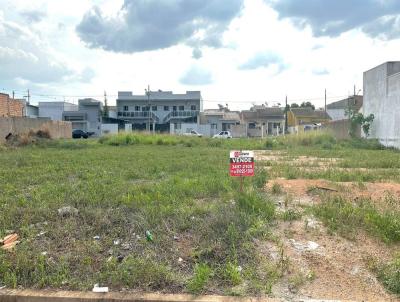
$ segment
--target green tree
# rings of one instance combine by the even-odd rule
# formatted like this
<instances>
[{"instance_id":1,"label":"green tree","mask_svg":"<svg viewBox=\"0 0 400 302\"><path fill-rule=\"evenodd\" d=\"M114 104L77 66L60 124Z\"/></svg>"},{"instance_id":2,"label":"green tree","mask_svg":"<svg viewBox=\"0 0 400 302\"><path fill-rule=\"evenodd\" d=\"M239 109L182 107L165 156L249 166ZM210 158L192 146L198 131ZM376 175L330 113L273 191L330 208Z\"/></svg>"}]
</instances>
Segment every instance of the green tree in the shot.
<instances>
[{"instance_id":1,"label":"green tree","mask_svg":"<svg viewBox=\"0 0 400 302\"><path fill-rule=\"evenodd\" d=\"M290 107L293 108L299 108L300 106L296 103L292 103Z\"/></svg>"},{"instance_id":2,"label":"green tree","mask_svg":"<svg viewBox=\"0 0 400 302\"><path fill-rule=\"evenodd\" d=\"M346 111L345 115L349 117L350 122L350 126L349 133L352 138L356 138L356 130L359 125L362 129L366 137L368 137L370 133L370 128L372 123L374 119L374 115L372 114L369 115L365 117L362 113L358 112L352 108L350 106Z\"/></svg>"},{"instance_id":3,"label":"green tree","mask_svg":"<svg viewBox=\"0 0 400 302\"><path fill-rule=\"evenodd\" d=\"M311 109L315 110L315 106L310 102L309 101L305 102L302 102L300 106L300 107L305 108L313 108Z\"/></svg>"}]
</instances>

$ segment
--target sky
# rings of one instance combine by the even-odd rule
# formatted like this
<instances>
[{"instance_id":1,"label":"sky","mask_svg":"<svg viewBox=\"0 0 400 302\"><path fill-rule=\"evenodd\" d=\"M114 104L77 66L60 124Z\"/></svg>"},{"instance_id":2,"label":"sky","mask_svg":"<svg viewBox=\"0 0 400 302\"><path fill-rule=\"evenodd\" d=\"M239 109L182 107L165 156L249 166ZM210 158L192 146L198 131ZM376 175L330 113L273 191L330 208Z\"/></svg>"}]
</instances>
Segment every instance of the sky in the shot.
<instances>
[{"instance_id":1,"label":"sky","mask_svg":"<svg viewBox=\"0 0 400 302\"><path fill-rule=\"evenodd\" d=\"M289 103L310 101L320 108L324 105L324 92L326 88L328 103L353 95L354 85L358 94L362 94L363 72L387 61L400 60L400 1L396 0L134 0L71 0L67 1L41 0L0 0L0 92L13 93L19 98L26 96L29 88L32 102L45 101L75 101L83 97L92 97L102 100L105 91L110 105L114 104L118 91L131 91L135 94L143 94L148 84L152 90L166 90L181 94L188 90L201 90L205 108L217 108L218 104L228 104L231 110L247 109L254 104L283 105L287 95Z\"/></svg>"}]
</instances>

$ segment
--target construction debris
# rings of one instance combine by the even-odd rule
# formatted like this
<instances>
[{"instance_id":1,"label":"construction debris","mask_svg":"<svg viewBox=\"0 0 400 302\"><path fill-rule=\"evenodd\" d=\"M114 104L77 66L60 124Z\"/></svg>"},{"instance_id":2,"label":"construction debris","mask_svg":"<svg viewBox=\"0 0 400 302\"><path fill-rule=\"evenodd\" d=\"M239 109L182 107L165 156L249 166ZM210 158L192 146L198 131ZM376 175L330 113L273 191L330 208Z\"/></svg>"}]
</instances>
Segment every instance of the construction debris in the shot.
<instances>
[{"instance_id":1,"label":"construction debris","mask_svg":"<svg viewBox=\"0 0 400 302\"><path fill-rule=\"evenodd\" d=\"M14 248L19 242L18 239L19 239L19 235L15 233L5 236L1 241L0 239L1 249L6 250L10 250Z\"/></svg>"},{"instance_id":2,"label":"construction debris","mask_svg":"<svg viewBox=\"0 0 400 302\"><path fill-rule=\"evenodd\" d=\"M95 284L92 291L96 293L106 293L110 290L109 289L108 287L99 287L99 285L97 284Z\"/></svg>"}]
</instances>

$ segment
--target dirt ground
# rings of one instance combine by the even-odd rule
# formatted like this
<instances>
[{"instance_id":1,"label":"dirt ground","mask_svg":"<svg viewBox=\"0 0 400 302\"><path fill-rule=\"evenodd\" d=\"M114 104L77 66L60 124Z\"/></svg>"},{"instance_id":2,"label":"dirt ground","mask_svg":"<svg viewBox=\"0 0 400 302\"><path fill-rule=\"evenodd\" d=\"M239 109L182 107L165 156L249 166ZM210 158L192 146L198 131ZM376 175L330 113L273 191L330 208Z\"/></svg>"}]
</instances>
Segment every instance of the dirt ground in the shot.
<instances>
[{"instance_id":1,"label":"dirt ground","mask_svg":"<svg viewBox=\"0 0 400 302\"><path fill-rule=\"evenodd\" d=\"M273 289L274 296L290 301L296 299L339 299L361 301L400 301L397 297L388 293L372 272L368 268L368 259L378 259L383 262L388 261L399 251L400 246L389 246L384 244L378 239L373 238L360 231L354 240L349 240L337 235L329 234L326 228L315 217L304 215L301 220L289 222L281 221L276 227L274 233L280 238L285 257L289 260L289 272ZM311 205L321 202L319 193L326 194L337 194L355 202L361 198L369 198L383 208L390 206L400 206L398 202L391 202L400 200L400 183L338 183L324 180L302 179L285 179L279 178L270 180L264 190L271 192L273 184L278 184L283 192L274 195L279 211L283 212L289 208L301 210L305 206ZM271 260L276 260L280 250L275 243L267 242L257 242L260 253L268 255ZM306 165L324 168L337 163L339 159L330 160L302 157L296 159L297 163L301 160ZM270 152L256 155L256 159L263 161L293 161L283 152Z\"/></svg>"}]
</instances>

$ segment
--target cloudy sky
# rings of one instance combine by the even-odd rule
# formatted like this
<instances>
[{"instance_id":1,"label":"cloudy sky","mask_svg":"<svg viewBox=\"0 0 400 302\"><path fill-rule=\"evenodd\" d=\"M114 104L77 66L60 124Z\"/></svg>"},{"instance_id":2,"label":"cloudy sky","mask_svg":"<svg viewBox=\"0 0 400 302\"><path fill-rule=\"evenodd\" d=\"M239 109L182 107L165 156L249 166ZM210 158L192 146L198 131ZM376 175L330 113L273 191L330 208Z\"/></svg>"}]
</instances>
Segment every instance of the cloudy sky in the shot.
<instances>
[{"instance_id":1,"label":"cloudy sky","mask_svg":"<svg viewBox=\"0 0 400 302\"><path fill-rule=\"evenodd\" d=\"M318 107L323 105L324 88L328 90L328 103L353 93L353 85L362 90L362 75L364 71L386 61L400 60L400 1L396 0L136 0L71 0L67 1L33 0L0 0L0 91L10 93L13 89L18 97L22 97L30 89L33 101L67 100L76 102L81 95L101 98L105 90L112 104L119 90L127 90L141 95L149 83L153 91L159 89L179 92L201 89L206 108L216 107L218 103L228 103L231 109L244 109L254 103L283 104L286 94L290 102L313 101Z\"/></svg>"}]
</instances>

